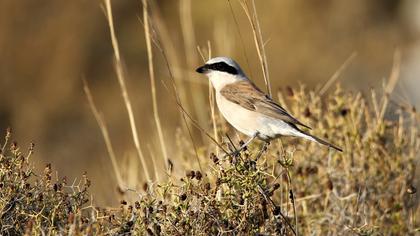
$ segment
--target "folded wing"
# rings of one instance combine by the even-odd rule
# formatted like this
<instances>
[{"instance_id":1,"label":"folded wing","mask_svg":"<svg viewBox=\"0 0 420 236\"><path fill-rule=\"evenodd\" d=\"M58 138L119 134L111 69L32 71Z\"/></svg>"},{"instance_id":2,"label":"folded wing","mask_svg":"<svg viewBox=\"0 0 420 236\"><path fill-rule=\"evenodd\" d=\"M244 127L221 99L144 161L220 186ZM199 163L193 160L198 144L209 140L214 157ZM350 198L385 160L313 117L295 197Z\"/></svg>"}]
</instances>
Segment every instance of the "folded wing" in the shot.
<instances>
[{"instance_id":1,"label":"folded wing","mask_svg":"<svg viewBox=\"0 0 420 236\"><path fill-rule=\"evenodd\" d=\"M282 120L285 122L293 124L298 125L311 129L310 127L302 123L298 120L292 116L283 108L255 86L251 81L241 81L226 85L220 92L222 96L228 100L241 106L246 109L257 112L261 113L267 116Z\"/></svg>"}]
</instances>

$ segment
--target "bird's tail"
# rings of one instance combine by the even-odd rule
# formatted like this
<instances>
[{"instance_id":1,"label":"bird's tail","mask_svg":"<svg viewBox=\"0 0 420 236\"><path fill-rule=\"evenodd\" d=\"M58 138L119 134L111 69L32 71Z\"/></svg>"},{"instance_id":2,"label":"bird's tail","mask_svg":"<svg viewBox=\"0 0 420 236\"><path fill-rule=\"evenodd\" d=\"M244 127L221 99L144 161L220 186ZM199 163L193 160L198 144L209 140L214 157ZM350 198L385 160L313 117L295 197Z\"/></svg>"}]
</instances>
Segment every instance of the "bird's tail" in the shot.
<instances>
[{"instance_id":1,"label":"bird's tail","mask_svg":"<svg viewBox=\"0 0 420 236\"><path fill-rule=\"evenodd\" d=\"M302 137L315 142L319 143L323 145L325 145L334 149L338 151L343 152L343 150L339 147L333 144L326 141L315 136L305 132L301 130L298 130L302 133Z\"/></svg>"}]
</instances>

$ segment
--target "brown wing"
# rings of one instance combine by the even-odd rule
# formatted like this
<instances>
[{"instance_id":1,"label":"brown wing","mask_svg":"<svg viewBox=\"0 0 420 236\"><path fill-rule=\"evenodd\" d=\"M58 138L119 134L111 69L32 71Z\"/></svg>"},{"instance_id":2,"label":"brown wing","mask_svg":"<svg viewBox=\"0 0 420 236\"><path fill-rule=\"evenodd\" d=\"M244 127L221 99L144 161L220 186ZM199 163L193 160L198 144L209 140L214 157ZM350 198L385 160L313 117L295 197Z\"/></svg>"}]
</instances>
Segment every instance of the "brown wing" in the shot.
<instances>
[{"instance_id":1,"label":"brown wing","mask_svg":"<svg viewBox=\"0 0 420 236\"><path fill-rule=\"evenodd\" d=\"M275 102L260 90L250 81L240 81L225 86L220 92L222 96L228 100L241 106L249 110L258 112L270 117L280 119L288 123L304 126L304 127L312 129L306 125L302 123L292 116L283 108Z\"/></svg>"}]
</instances>

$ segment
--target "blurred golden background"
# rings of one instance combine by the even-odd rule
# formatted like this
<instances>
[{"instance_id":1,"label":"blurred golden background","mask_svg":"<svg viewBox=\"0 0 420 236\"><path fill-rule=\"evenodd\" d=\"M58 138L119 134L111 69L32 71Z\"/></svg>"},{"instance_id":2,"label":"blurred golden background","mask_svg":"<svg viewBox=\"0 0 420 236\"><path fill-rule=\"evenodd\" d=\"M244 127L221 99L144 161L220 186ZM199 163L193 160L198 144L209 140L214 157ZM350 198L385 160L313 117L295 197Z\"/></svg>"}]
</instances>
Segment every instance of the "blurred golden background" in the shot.
<instances>
[{"instance_id":1,"label":"blurred golden background","mask_svg":"<svg viewBox=\"0 0 420 236\"><path fill-rule=\"evenodd\" d=\"M32 141L36 143L36 153L35 158L39 168L50 162L59 173L73 179L82 175L85 170L92 180L97 203L105 205L116 204L115 196L108 191L116 189L116 183L103 139L83 92L83 77L88 81L98 108L103 112L116 153L122 166L134 151L130 128L114 69L113 52L106 18L101 6L102 2L89 0L55 1L16 1L0 0L0 106L0 130L12 127L15 139L24 147ZM398 48L402 53L402 76L397 91L399 97L405 97L415 104L420 98L417 94L419 70L417 64L420 59L420 4L415 1L371 0L336 1L324 0L311 1L297 0L261 0L255 2L264 40L273 91L303 83L312 89L322 86L352 54L357 55L340 75L340 80L348 90L367 89L380 86L391 70L394 52ZM204 77L194 73L194 69L203 62L196 47L205 48L210 44L214 56L229 56L235 58L260 87L265 88L248 18L236 0L201 1L183 0L175 1L155 1L151 14L165 24L172 49L176 52L175 71L180 79L187 110L207 129L211 122L208 105L208 84ZM126 1L112 1L115 27L127 73L128 92L133 104L141 143L148 161L153 156L161 156L153 118L147 55L142 19L142 1ZM166 143L170 158L177 153L176 133L182 122L173 98L160 81L169 82L169 76L162 56L155 49L158 105Z\"/></svg>"}]
</instances>

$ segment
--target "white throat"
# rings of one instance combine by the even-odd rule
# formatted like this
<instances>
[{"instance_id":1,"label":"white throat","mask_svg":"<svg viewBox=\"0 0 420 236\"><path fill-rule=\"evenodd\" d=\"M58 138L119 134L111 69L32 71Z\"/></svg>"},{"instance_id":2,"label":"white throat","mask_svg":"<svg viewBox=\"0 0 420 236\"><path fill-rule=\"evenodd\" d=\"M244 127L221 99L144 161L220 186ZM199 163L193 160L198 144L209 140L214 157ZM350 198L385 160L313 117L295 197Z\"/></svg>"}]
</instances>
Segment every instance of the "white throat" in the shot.
<instances>
[{"instance_id":1,"label":"white throat","mask_svg":"<svg viewBox=\"0 0 420 236\"><path fill-rule=\"evenodd\" d=\"M247 79L245 76L241 75L232 75L227 73L219 72L215 72L215 71L208 74L207 75L216 91L218 92L225 86L232 83L244 80L248 80Z\"/></svg>"}]
</instances>

